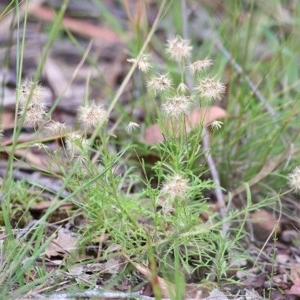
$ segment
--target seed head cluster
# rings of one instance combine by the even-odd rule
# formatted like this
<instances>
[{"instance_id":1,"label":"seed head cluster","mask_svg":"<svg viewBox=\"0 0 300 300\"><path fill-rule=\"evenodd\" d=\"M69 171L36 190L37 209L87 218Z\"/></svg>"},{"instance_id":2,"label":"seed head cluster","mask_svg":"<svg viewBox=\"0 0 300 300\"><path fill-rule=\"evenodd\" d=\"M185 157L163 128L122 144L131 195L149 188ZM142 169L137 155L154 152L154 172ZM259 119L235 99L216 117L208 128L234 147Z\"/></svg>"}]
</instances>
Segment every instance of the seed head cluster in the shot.
<instances>
[{"instance_id":1,"label":"seed head cluster","mask_svg":"<svg viewBox=\"0 0 300 300\"><path fill-rule=\"evenodd\" d=\"M194 99L198 99L200 97L211 100L221 100L222 96L225 92L225 87L223 83L213 77L203 76L202 72L208 70L213 64L211 60L207 58L189 63L192 53L193 48L189 40L177 36L173 39L167 41L166 52L171 59L177 62L181 72L181 77L179 83L176 83L176 76L174 79L161 67L158 73L153 72L153 66L150 62L150 58L148 54L143 54L136 58L129 58L128 62L136 64L139 70L144 73L146 80L148 89L154 92L157 97L162 101L161 108L166 118L178 119L183 116L188 114L195 103ZM48 132L54 135L68 135L65 124L52 120L47 114L47 108L44 100L45 90L39 83L28 80L24 80L19 87L19 114L26 124L34 128L41 127L41 125L45 125ZM104 106L93 102L79 107L77 114L78 120L81 126L86 130L102 127L108 120L108 113ZM74 156L78 155L85 143L82 139L77 136L70 135L67 139L66 143L68 151ZM178 175L174 176L167 181L163 189L165 192L173 183L174 191L174 195L180 193L189 182ZM185 81L185 72L188 68L191 74L199 76L198 81L194 89L187 85ZM129 122L125 129L130 133L141 126L134 122ZM216 122L210 125L216 128L220 128L221 124Z\"/></svg>"},{"instance_id":2,"label":"seed head cluster","mask_svg":"<svg viewBox=\"0 0 300 300\"><path fill-rule=\"evenodd\" d=\"M185 66L192 53L192 47L189 40L184 39L178 35L173 39L167 41L166 53L170 56L169 57L179 63L179 67L182 73L181 80L177 85L172 80L170 74L161 72L155 75L151 70L150 74L145 74L148 89L154 92L154 93L162 98L161 109L166 117L178 118L183 115L187 115L195 103L194 99L199 99L203 98L212 101L220 101L225 91L225 86L222 81L208 76L203 72L211 68L213 64L212 60L207 58L201 60L197 60ZM142 55L138 61L135 59L129 59L130 62L137 62L139 68L146 71L150 70L149 55ZM191 90L185 81L185 77L184 72L188 69L193 76L200 76L196 80L195 88ZM210 124L217 129L221 127L221 123Z\"/></svg>"},{"instance_id":3,"label":"seed head cluster","mask_svg":"<svg viewBox=\"0 0 300 300\"><path fill-rule=\"evenodd\" d=\"M26 80L20 85L19 92L19 100L20 108L19 115L24 118L25 123L35 128L39 126L43 123L45 123L45 118L47 114L46 106L44 100L44 91L43 87L32 81ZM78 110L78 118L80 122L84 128L89 129L97 127L100 127L107 122L108 118L108 114L102 105L97 105L94 103L88 105L80 106ZM65 124L51 120L46 127L46 128L50 133L60 135L66 133L66 128Z\"/></svg>"}]
</instances>

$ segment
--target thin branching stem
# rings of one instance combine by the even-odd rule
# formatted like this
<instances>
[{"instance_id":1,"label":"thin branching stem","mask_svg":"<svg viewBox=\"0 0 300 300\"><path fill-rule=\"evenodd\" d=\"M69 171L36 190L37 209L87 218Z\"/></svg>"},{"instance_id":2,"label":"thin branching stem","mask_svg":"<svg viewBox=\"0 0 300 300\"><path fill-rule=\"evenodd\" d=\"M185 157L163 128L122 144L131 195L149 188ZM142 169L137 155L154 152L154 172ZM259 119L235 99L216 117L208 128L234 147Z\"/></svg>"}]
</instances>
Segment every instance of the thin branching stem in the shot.
<instances>
[{"instance_id":1,"label":"thin branching stem","mask_svg":"<svg viewBox=\"0 0 300 300\"><path fill-rule=\"evenodd\" d=\"M216 165L212 156L209 151L210 145L209 136L206 127L203 127L202 134L203 150L207 153L206 158L207 163L210 170L211 175L215 184L215 192L221 217L224 218L226 213L226 206L220 184L220 179ZM188 40L188 31L187 26L188 20L188 14L187 9L186 0L181 0L182 8L182 15L183 21L182 19L183 29L183 37ZM191 74L187 71L186 79L190 88L192 88L193 82ZM225 237L229 226L225 224L222 230L222 236Z\"/></svg>"}]
</instances>

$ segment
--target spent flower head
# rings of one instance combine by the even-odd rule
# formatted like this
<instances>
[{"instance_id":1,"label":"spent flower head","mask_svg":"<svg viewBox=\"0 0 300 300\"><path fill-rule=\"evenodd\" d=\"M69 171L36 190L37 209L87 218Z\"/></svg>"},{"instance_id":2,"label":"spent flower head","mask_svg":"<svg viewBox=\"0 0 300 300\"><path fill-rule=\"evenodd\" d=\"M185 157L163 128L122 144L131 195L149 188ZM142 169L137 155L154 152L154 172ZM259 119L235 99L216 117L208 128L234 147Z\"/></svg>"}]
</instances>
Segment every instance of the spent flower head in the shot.
<instances>
[{"instance_id":1,"label":"spent flower head","mask_svg":"<svg viewBox=\"0 0 300 300\"><path fill-rule=\"evenodd\" d=\"M147 83L148 88L156 93L158 92L162 92L168 90L172 88L172 83L171 79L168 74L159 74L161 75L153 76Z\"/></svg>"},{"instance_id":2,"label":"spent flower head","mask_svg":"<svg viewBox=\"0 0 300 300\"><path fill-rule=\"evenodd\" d=\"M50 134L57 135L64 135L62 134L66 133L66 125L63 123L57 121L53 121L53 119L48 125L46 128L46 129Z\"/></svg>"},{"instance_id":3,"label":"spent flower head","mask_svg":"<svg viewBox=\"0 0 300 300\"><path fill-rule=\"evenodd\" d=\"M205 60L198 60L193 63L189 65L189 67L193 75L196 72L200 72L206 70L212 66L213 64L212 60L208 59L203 59Z\"/></svg>"},{"instance_id":4,"label":"spent flower head","mask_svg":"<svg viewBox=\"0 0 300 300\"><path fill-rule=\"evenodd\" d=\"M46 151L48 147L48 146L40 142L41 143L36 143L32 145L32 147L36 147L39 149L37 150L42 150Z\"/></svg>"},{"instance_id":5,"label":"spent flower head","mask_svg":"<svg viewBox=\"0 0 300 300\"><path fill-rule=\"evenodd\" d=\"M170 117L179 118L180 116L188 114L193 103L192 98L184 95L178 95L171 97L167 98L167 101L162 105L162 109L167 116L168 117Z\"/></svg>"},{"instance_id":6,"label":"spent flower head","mask_svg":"<svg viewBox=\"0 0 300 300\"><path fill-rule=\"evenodd\" d=\"M294 191L299 193L300 191L300 166L298 166L289 174L288 179L288 183L289 185Z\"/></svg>"},{"instance_id":7,"label":"spent flower head","mask_svg":"<svg viewBox=\"0 0 300 300\"><path fill-rule=\"evenodd\" d=\"M108 114L103 105L97 105L93 102L92 104L80 106L78 110L78 119L84 128L88 129L98 127L100 127L108 121Z\"/></svg>"},{"instance_id":8,"label":"spent flower head","mask_svg":"<svg viewBox=\"0 0 300 300\"><path fill-rule=\"evenodd\" d=\"M149 62L149 55L145 54L142 54L139 59L137 58L133 58L127 59L128 62L133 63L137 62L137 65L140 70L145 73L147 73L152 67L150 63Z\"/></svg>"},{"instance_id":9,"label":"spent flower head","mask_svg":"<svg viewBox=\"0 0 300 300\"><path fill-rule=\"evenodd\" d=\"M29 126L35 128L39 126L44 122L45 122L45 117L47 113L46 110L46 106L42 103L38 103L34 104L30 104L27 108L24 107L20 110L19 115L24 118L24 122Z\"/></svg>"},{"instance_id":10,"label":"spent flower head","mask_svg":"<svg viewBox=\"0 0 300 300\"><path fill-rule=\"evenodd\" d=\"M225 87L223 83L219 80L217 80L213 78L205 78L200 80L198 84L194 89L199 91L201 96L209 100L221 100L222 96L225 92Z\"/></svg>"},{"instance_id":11,"label":"spent flower head","mask_svg":"<svg viewBox=\"0 0 300 300\"><path fill-rule=\"evenodd\" d=\"M176 61L181 61L181 60L189 58L191 56L192 48L192 47L189 40L186 40L181 37L177 35L173 40L168 40L167 43L167 48L166 50L167 54L170 54L171 58Z\"/></svg>"},{"instance_id":12,"label":"spent flower head","mask_svg":"<svg viewBox=\"0 0 300 300\"><path fill-rule=\"evenodd\" d=\"M39 83L31 81L32 80L25 79L21 84L19 88L19 93L20 99L19 97L20 105L21 109L26 108L26 106L33 105L37 105L44 104L44 97L45 93L44 89Z\"/></svg>"},{"instance_id":13,"label":"spent flower head","mask_svg":"<svg viewBox=\"0 0 300 300\"><path fill-rule=\"evenodd\" d=\"M185 196L188 192L190 188L189 181L189 180L185 178L180 174L175 174L167 178L167 179L163 185L163 187L161 191L163 195L169 196L171 198L181 198Z\"/></svg>"},{"instance_id":14,"label":"spent flower head","mask_svg":"<svg viewBox=\"0 0 300 300\"><path fill-rule=\"evenodd\" d=\"M71 158L78 157L83 155L83 153L86 153L89 148L89 140L84 138L77 132L73 132L69 133L65 140L66 148L67 152Z\"/></svg>"},{"instance_id":15,"label":"spent flower head","mask_svg":"<svg viewBox=\"0 0 300 300\"><path fill-rule=\"evenodd\" d=\"M183 82L182 82L178 85L177 89L177 92L180 93L185 94L189 89L187 85Z\"/></svg>"},{"instance_id":16,"label":"spent flower head","mask_svg":"<svg viewBox=\"0 0 300 300\"><path fill-rule=\"evenodd\" d=\"M210 127L213 129L219 130L218 129L222 128L223 124L223 122L216 120L213 121L207 125Z\"/></svg>"},{"instance_id":17,"label":"spent flower head","mask_svg":"<svg viewBox=\"0 0 300 300\"><path fill-rule=\"evenodd\" d=\"M134 130L140 127L140 124L133 122L129 122L126 128L126 130L129 134L130 133Z\"/></svg>"},{"instance_id":18,"label":"spent flower head","mask_svg":"<svg viewBox=\"0 0 300 300\"><path fill-rule=\"evenodd\" d=\"M46 107L44 100L44 91L43 87L36 82L29 80L25 79L21 84L19 88L19 98L20 108L19 115L24 118L24 123L34 128L35 128L43 123L47 112Z\"/></svg>"}]
</instances>

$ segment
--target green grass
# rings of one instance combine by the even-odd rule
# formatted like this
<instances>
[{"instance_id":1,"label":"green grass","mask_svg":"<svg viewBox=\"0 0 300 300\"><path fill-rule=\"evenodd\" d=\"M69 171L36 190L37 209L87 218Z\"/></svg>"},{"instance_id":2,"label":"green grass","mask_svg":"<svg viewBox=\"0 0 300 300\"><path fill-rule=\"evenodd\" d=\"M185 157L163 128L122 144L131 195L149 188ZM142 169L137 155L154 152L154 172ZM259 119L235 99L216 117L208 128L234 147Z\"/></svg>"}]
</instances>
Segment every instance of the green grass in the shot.
<instances>
[{"instance_id":1,"label":"green grass","mask_svg":"<svg viewBox=\"0 0 300 300\"><path fill-rule=\"evenodd\" d=\"M123 67L128 69L118 90L107 86L103 87L108 100L106 106L114 121L100 128L95 127L91 135L78 124L76 130L81 130L81 139L74 141L81 155L68 155L66 142L58 153L46 150L49 155L49 170L38 170L63 179L62 189L52 194L52 205L36 222L30 223L30 207L39 200L48 189L29 180L15 181L16 161L15 150L33 145L18 142L25 120L16 115L12 146L2 146L2 152L8 153L8 166L1 187L2 192L0 219L3 233L0 244L0 298L16 298L36 292L56 292L59 288L59 282L67 278L63 291L85 291L96 286L104 271L92 274L87 281L77 281L68 272L75 265L85 266L89 263L106 262L116 259L121 267L117 275L113 273L101 283L108 291L128 277L133 287L142 285L145 278L136 276L135 263L150 269L150 280L156 299L163 297L161 286L155 282L156 275L175 285L175 299L182 299L189 281L200 283L210 289L232 282L237 283L237 278L229 275L234 259L256 260L247 253L249 213L264 207L289 217L290 212L281 209L281 200L290 199L285 177L299 160L298 87L299 69L297 62L298 50L299 10L280 0L264 4L260 1L228 1L219 8L196 1L192 2L197 13L188 19L189 10L183 12L179 1L157 1L160 10L152 26L136 20L126 30L115 16L99 1L94 1L103 21L122 37L130 57L140 57L145 53L155 53L153 67L146 75L137 70L137 63ZM210 151L221 181L221 187L217 187L206 159L207 153L201 138L203 127L201 123L190 134L186 134L185 119L181 114L177 119L168 118L162 108L167 99L175 94L174 90L155 94L146 88L146 83L152 75L166 70L175 84L185 80L197 85L198 77L193 78L185 66L175 62L164 52L166 39L171 40L177 34L186 35L193 45L192 61L209 57L215 62L208 74L223 79L227 91L220 104L228 114L221 129L210 132ZM62 223L50 224L50 217L65 203L70 203L75 207L70 216L75 225L77 218L85 221L71 229L80 237L77 250L64 256L63 265L48 273L44 253ZM45 28L47 40L33 78L38 82L47 57L56 42L65 40L80 53L88 65L102 77L93 50L83 48L77 35L61 28L61 24L69 1L63 1L54 22ZM25 34L31 17L11 1L0 16L0 27L3 16L13 15L18 39L15 43L17 86L21 85L24 68ZM160 123L166 141L151 147L144 144L139 136L149 124ZM227 202L223 210L212 205L211 196L219 188ZM183 192L172 196L174 186L168 189L168 182L178 174L183 181ZM129 134L125 129L129 121L141 123L135 111L143 111L141 128ZM120 99L130 81L133 92L129 103L124 105ZM95 83L86 78L84 104L90 99ZM194 102L202 107L208 103L194 91ZM48 113L48 119L63 96L59 95ZM20 106L20 90L16 89L16 112ZM91 258L87 253L87 249L94 246L98 249ZM38 134L42 129L36 129L35 141L45 142ZM289 16L281 19L279 7ZM27 106L35 93L31 90ZM69 192L69 196L62 196L65 189ZM171 126L166 125L166 119L171 120ZM55 168L59 170L58 174L51 171ZM65 135L58 140L65 141ZM274 240L274 260L276 249ZM127 261L128 256L134 263Z\"/></svg>"}]
</instances>

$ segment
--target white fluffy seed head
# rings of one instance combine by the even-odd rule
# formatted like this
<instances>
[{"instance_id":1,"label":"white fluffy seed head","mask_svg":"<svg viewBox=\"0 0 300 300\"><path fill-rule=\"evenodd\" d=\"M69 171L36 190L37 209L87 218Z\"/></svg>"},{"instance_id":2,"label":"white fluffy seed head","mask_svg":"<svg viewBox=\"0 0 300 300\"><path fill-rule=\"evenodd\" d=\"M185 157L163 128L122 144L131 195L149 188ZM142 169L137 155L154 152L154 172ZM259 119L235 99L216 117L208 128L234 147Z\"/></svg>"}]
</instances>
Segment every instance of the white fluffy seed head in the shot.
<instances>
[{"instance_id":1,"label":"white fluffy seed head","mask_svg":"<svg viewBox=\"0 0 300 300\"><path fill-rule=\"evenodd\" d=\"M129 122L127 126L126 127L126 131L129 133L133 133L131 132L140 127L140 124L133 122Z\"/></svg>"},{"instance_id":2,"label":"white fluffy seed head","mask_svg":"<svg viewBox=\"0 0 300 300\"><path fill-rule=\"evenodd\" d=\"M200 80L198 84L195 88L195 90L199 91L201 96L209 100L221 100L226 88L225 87L223 83L219 80L215 80L214 78L205 78Z\"/></svg>"},{"instance_id":3,"label":"white fluffy seed head","mask_svg":"<svg viewBox=\"0 0 300 300\"><path fill-rule=\"evenodd\" d=\"M177 92L183 94L187 93L189 90L188 86L183 82L182 82L178 85L177 90Z\"/></svg>"},{"instance_id":4,"label":"white fluffy seed head","mask_svg":"<svg viewBox=\"0 0 300 300\"><path fill-rule=\"evenodd\" d=\"M189 112L192 105L192 101L190 97L183 95L178 95L171 97L167 98L166 102L162 104L162 109L163 111L166 115L168 117L178 118L183 115L187 115Z\"/></svg>"},{"instance_id":5,"label":"white fluffy seed head","mask_svg":"<svg viewBox=\"0 0 300 300\"><path fill-rule=\"evenodd\" d=\"M218 130L218 129L222 128L223 124L224 123L218 120L215 120L208 124L208 125L210 128Z\"/></svg>"},{"instance_id":6,"label":"white fluffy seed head","mask_svg":"<svg viewBox=\"0 0 300 300\"><path fill-rule=\"evenodd\" d=\"M21 109L23 109L27 107L25 106L36 105L45 105L44 103L44 99L45 93L44 89L41 85L36 82L30 81L32 80L25 79L21 84L19 88L19 100Z\"/></svg>"},{"instance_id":7,"label":"white fluffy seed head","mask_svg":"<svg viewBox=\"0 0 300 300\"><path fill-rule=\"evenodd\" d=\"M189 67L192 73L193 74L197 72L201 72L210 68L213 64L212 60L208 59L203 59L205 60L198 60L191 64L190 65Z\"/></svg>"},{"instance_id":8,"label":"white fluffy seed head","mask_svg":"<svg viewBox=\"0 0 300 300\"><path fill-rule=\"evenodd\" d=\"M0 144L3 138L3 130L4 129L0 128Z\"/></svg>"},{"instance_id":9,"label":"white fluffy seed head","mask_svg":"<svg viewBox=\"0 0 300 300\"><path fill-rule=\"evenodd\" d=\"M31 127L35 128L39 126L45 122L45 118L47 111L44 99L44 88L36 82L29 80L25 79L21 84L19 88L19 99L20 109L19 113L20 117L24 118L25 124Z\"/></svg>"},{"instance_id":10,"label":"white fluffy seed head","mask_svg":"<svg viewBox=\"0 0 300 300\"><path fill-rule=\"evenodd\" d=\"M140 70L144 73L147 73L152 67L149 61L149 55L145 54L143 54L139 59L137 58L133 58L127 59L128 62L133 63L137 62L137 66L139 70Z\"/></svg>"},{"instance_id":11,"label":"white fluffy seed head","mask_svg":"<svg viewBox=\"0 0 300 300\"><path fill-rule=\"evenodd\" d=\"M171 89L172 87L172 83L171 79L168 74L159 74L161 75L154 76L147 82L147 86L148 88L156 93L163 92Z\"/></svg>"},{"instance_id":12,"label":"white fluffy seed head","mask_svg":"<svg viewBox=\"0 0 300 300\"><path fill-rule=\"evenodd\" d=\"M55 135L64 135L66 132L67 131L66 126L65 124L57 121L53 121L53 119L46 127L46 129L50 134Z\"/></svg>"},{"instance_id":13,"label":"white fluffy seed head","mask_svg":"<svg viewBox=\"0 0 300 300\"><path fill-rule=\"evenodd\" d=\"M89 148L89 140L84 138L77 132L72 132L68 134L65 141L67 153L71 158L84 156L83 155L83 154L88 152Z\"/></svg>"},{"instance_id":14,"label":"white fluffy seed head","mask_svg":"<svg viewBox=\"0 0 300 300\"><path fill-rule=\"evenodd\" d=\"M29 126L35 128L39 127L41 125L45 122L45 117L47 113L46 110L46 106L43 104L35 103L37 104L31 104L25 108L25 107L20 110L19 115L24 118L24 123Z\"/></svg>"},{"instance_id":15,"label":"white fluffy seed head","mask_svg":"<svg viewBox=\"0 0 300 300\"><path fill-rule=\"evenodd\" d=\"M288 179L288 183L289 185L295 192L300 193L300 167L298 166L289 174Z\"/></svg>"},{"instance_id":16,"label":"white fluffy seed head","mask_svg":"<svg viewBox=\"0 0 300 300\"><path fill-rule=\"evenodd\" d=\"M182 39L180 36L176 36L173 40L168 40L167 43L166 53L169 54L172 59L178 62L188 58L191 56L192 48L192 47L189 40Z\"/></svg>"},{"instance_id":17,"label":"white fluffy seed head","mask_svg":"<svg viewBox=\"0 0 300 300\"><path fill-rule=\"evenodd\" d=\"M162 190L162 194L173 199L176 198L181 198L185 196L188 192L190 188L188 179L184 178L181 174L175 174L167 178L167 179L163 186Z\"/></svg>"},{"instance_id":18,"label":"white fluffy seed head","mask_svg":"<svg viewBox=\"0 0 300 300\"><path fill-rule=\"evenodd\" d=\"M104 125L108 120L108 114L103 105L97 105L93 103L91 103L93 104L80 106L78 110L78 119L82 126L86 129L88 129L100 127Z\"/></svg>"}]
</instances>

